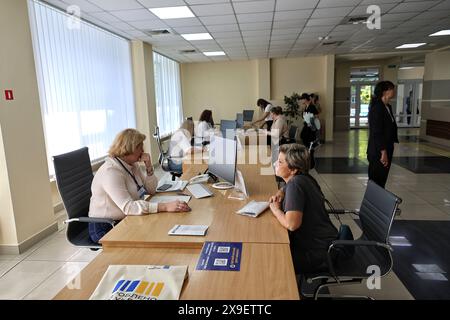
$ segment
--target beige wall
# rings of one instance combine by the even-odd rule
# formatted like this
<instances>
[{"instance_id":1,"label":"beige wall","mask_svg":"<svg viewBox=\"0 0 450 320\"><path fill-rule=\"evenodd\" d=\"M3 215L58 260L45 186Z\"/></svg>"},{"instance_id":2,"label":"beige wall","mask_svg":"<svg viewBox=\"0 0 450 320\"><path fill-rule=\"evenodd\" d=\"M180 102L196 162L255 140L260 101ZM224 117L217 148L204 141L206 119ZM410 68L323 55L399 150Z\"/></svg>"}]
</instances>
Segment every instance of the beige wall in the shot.
<instances>
[{"instance_id":1,"label":"beige wall","mask_svg":"<svg viewBox=\"0 0 450 320\"><path fill-rule=\"evenodd\" d=\"M0 53L0 88L2 93L4 89L14 89L15 100L6 102L2 94L0 110L1 147L2 169L0 215L0 249L24 250L35 239L58 229L54 218L51 193L49 181L43 129L31 38L27 5L27 0L2 0L0 4L0 34L2 41ZM14 37L11 36L11 30L14 30Z\"/></svg>"},{"instance_id":2,"label":"beige wall","mask_svg":"<svg viewBox=\"0 0 450 320\"><path fill-rule=\"evenodd\" d=\"M217 122L221 119L235 119L236 113L240 112L245 108L251 108L256 110L256 100L261 97L269 100L276 105L284 106L283 95L290 95L294 92L300 93L305 92L317 92L321 97L321 106L324 111L321 116L324 121L328 115L332 115L332 100L334 85L330 85L330 79L334 83L334 56L320 56L322 57L279 59L265 59L245 61L199 63L182 64L181 70L184 116L192 116L196 121L202 110L208 107L212 108L215 121ZM333 125L331 120L328 125ZM331 140L332 136L326 138Z\"/></svg>"},{"instance_id":3,"label":"beige wall","mask_svg":"<svg viewBox=\"0 0 450 320\"><path fill-rule=\"evenodd\" d=\"M216 123L223 119L236 119L236 113L242 112L243 109L256 109L256 105L258 85L258 64L256 60L248 61L220 62L181 64L181 71L182 88L183 106L184 117L191 116L197 121L203 109L210 108L213 110L213 117Z\"/></svg>"},{"instance_id":4,"label":"beige wall","mask_svg":"<svg viewBox=\"0 0 450 320\"><path fill-rule=\"evenodd\" d=\"M423 79L424 73L424 67L414 67L411 69L399 69L398 72L398 80L408 80Z\"/></svg>"}]
</instances>

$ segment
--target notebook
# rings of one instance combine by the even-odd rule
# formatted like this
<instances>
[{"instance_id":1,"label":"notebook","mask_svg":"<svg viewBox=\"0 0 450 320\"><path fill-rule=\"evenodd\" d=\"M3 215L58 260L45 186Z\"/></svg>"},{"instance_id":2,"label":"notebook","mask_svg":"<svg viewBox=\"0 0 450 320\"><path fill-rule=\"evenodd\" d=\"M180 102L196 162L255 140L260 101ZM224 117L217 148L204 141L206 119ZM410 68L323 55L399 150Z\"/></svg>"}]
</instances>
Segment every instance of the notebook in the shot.
<instances>
[{"instance_id":1,"label":"notebook","mask_svg":"<svg viewBox=\"0 0 450 320\"><path fill-rule=\"evenodd\" d=\"M269 202L258 202L253 200L245 205L245 206L236 212L239 214L254 217L256 218L268 208L269 208Z\"/></svg>"}]
</instances>

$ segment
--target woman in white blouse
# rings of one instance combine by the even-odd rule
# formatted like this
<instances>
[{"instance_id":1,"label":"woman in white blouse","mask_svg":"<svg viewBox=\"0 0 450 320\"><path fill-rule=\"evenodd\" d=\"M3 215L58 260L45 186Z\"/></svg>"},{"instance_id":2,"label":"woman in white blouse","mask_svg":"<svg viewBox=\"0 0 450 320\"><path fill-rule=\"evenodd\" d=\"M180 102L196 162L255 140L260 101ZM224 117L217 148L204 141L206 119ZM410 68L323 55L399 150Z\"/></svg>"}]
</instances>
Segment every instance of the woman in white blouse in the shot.
<instances>
[{"instance_id":1,"label":"woman in white blouse","mask_svg":"<svg viewBox=\"0 0 450 320\"><path fill-rule=\"evenodd\" d=\"M201 114L199 120L199 122L195 129L195 143L196 145L200 144L204 145L209 144L211 134L212 136L214 132L214 123L211 110L204 110Z\"/></svg>"},{"instance_id":2,"label":"woman in white blouse","mask_svg":"<svg viewBox=\"0 0 450 320\"><path fill-rule=\"evenodd\" d=\"M89 211L89 217L98 218L109 218L119 222L128 215L142 215L159 212L173 212L190 211L189 206L184 202L177 201L168 203L150 203L144 200L146 194L154 195L158 181L154 174L150 156L143 149L143 142L147 136L134 129L125 129L117 135L109 151L109 155L102 166L98 170L95 175L91 186L92 194ZM97 243L111 228L110 224L98 223L89 223L89 233L92 240Z\"/></svg>"}]
</instances>

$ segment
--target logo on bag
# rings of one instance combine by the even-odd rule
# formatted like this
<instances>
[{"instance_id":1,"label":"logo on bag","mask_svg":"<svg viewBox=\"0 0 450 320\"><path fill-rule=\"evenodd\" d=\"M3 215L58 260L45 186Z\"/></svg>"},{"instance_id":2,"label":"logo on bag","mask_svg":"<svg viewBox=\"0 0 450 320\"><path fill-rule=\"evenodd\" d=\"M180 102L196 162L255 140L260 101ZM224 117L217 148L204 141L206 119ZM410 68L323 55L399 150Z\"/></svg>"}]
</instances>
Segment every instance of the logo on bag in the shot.
<instances>
[{"instance_id":1,"label":"logo on bag","mask_svg":"<svg viewBox=\"0 0 450 320\"><path fill-rule=\"evenodd\" d=\"M119 280L116 284L110 298L112 300L157 300L163 290L165 286L165 282L150 282L138 280Z\"/></svg>"}]
</instances>

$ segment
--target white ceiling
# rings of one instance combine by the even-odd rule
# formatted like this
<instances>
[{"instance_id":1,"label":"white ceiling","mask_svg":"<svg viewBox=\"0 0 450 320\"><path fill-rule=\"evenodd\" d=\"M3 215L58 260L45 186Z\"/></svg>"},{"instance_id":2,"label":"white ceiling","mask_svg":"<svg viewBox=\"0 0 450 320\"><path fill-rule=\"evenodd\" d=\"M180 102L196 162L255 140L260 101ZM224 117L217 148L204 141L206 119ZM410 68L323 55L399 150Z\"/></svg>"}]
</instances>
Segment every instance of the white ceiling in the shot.
<instances>
[{"instance_id":1,"label":"white ceiling","mask_svg":"<svg viewBox=\"0 0 450 320\"><path fill-rule=\"evenodd\" d=\"M419 49L430 50L450 45L450 36L436 37L427 37L432 33L444 29L450 29L450 0L259 0L45 0L51 4L64 10L70 5L80 6L82 18L95 24L129 39L138 39L151 43L156 51L181 62L215 61L283 57L295 57L328 54L340 55L390 52L395 51L402 55L409 50L395 50L396 46L406 43L425 42L429 44ZM382 14L380 30L370 30L364 25L341 25L342 20L346 17L364 15L368 5L380 5ZM161 20L150 12L147 8L164 7L170 6L189 6L196 17L179 19ZM187 41L179 34L209 32L214 40ZM151 37L142 32L150 29L168 29L174 34ZM226 57L206 57L201 51L225 51ZM341 41L341 45L332 45L324 46L318 37L330 36L328 41ZM181 55L180 50L196 49L198 53Z\"/></svg>"}]
</instances>

